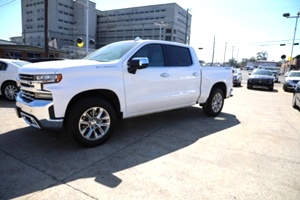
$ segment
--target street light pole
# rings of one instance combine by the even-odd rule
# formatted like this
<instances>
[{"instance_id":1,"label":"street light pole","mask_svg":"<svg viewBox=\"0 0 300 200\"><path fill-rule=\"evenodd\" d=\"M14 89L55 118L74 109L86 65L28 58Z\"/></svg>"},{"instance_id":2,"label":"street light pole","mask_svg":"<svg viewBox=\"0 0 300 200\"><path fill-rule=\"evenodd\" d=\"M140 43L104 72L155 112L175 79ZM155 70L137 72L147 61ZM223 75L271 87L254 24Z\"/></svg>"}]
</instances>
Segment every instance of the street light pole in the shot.
<instances>
[{"instance_id":1,"label":"street light pole","mask_svg":"<svg viewBox=\"0 0 300 200\"><path fill-rule=\"evenodd\" d=\"M161 22L154 22L154 25L158 25L160 27L159 32L159 40L161 40L161 32L162 26L166 26L169 24L165 24L162 20Z\"/></svg>"},{"instance_id":2,"label":"street light pole","mask_svg":"<svg viewBox=\"0 0 300 200\"><path fill-rule=\"evenodd\" d=\"M283 17L288 18L296 18L296 20L294 32L292 46L290 59L290 63L288 71L292 69L291 68L293 57L293 51L295 38L297 27L298 19L300 16L300 10L297 14L297 16L290 16L290 15L289 13L285 13L284 12Z\"/></svg>"}]
</instances>

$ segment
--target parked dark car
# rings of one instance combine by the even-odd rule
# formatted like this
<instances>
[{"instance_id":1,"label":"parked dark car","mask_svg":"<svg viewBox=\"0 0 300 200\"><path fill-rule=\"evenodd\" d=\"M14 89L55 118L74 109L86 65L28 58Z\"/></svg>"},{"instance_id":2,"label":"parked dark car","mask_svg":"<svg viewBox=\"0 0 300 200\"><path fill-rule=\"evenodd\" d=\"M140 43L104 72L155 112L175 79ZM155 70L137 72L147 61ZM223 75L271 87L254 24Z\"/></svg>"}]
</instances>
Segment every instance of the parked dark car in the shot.
<instances>
[{"instance_id":1,"label":"parked dark car","mask_svg":"<svg viewBox=\"0 0 300 200\"><path fill-rule=\"evenodd\" d=\"M285 77L283 85L283 90L286 91L294 91L295 88L297 83L300 81L300 71L293 70L289 72L288 72L286 76L285 74Z\"/></svg>"},{"instance_id":2,"label":"parked dark car","mask_svg":"<svg viewBox=\"0 0 300 200\"><path fill-rule=\"evenodd\" d=\"M300 81L299 81L296 86L294 91L292 103L292 106L297 109L300 109Z\"/></svg>"},{"instance_id":3,"label":"parked dark car","mask_svg":"<svg viewBox=\"0 0 300 200\"><path fill-rule=\"evenodd\" d=\"M274 78L273 74L270 70L260 69L256 69L251 73L249 73L249 77L247 81L247 87L248 89L255 88L266 88L270 90L271 91L273 91L274 85Z\"/></svg>"}]
</instances>

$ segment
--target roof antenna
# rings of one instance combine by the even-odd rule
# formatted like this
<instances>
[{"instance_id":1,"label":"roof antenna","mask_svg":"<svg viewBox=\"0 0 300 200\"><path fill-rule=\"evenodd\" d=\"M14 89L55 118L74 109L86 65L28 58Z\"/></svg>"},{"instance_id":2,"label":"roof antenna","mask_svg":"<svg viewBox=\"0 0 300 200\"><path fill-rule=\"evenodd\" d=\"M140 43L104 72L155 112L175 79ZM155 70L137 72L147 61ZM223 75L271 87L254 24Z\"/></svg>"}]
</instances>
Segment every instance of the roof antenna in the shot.
<instances>
[{"instance_id":1,"label":"roof antenna","mask_svg":"<svg viewBox=\"0 0 300 200\"><path fill-rule=\"evenodd\" d=\"M136 42L140 40L143 40L139 37L137 37L133 40Z\"/></svg>"}]
</instances>

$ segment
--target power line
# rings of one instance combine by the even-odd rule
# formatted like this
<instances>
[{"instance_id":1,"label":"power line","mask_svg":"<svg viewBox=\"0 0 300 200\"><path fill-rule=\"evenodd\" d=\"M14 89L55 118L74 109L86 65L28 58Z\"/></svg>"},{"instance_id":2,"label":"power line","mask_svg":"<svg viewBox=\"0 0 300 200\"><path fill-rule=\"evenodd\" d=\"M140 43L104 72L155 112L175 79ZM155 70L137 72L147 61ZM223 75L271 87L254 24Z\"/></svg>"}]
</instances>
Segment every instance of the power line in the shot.
<instances>
[{"instance_id":1,"label":"power line","mask_svg":"<svg viewBox=\"0 0 300 200\"><path fill-rule=\"evenodd\" d=\"M15 0L2 0L4 1L0 1L0 7L2 7L10 5L13 3L16 3Z\"/></svg>"}]
</instances>

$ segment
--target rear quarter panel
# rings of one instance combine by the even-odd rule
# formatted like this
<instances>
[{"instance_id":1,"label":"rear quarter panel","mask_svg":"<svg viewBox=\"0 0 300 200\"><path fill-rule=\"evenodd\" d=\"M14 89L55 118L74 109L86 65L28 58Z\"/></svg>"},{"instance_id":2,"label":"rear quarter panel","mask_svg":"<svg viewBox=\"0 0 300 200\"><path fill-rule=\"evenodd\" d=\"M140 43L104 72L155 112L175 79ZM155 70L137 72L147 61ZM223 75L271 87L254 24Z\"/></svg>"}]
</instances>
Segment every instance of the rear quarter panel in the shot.
<instances>
[{"instance_id":1,"label":"rear quarter panel","mask_svg":"<svg viewBox=\"0 0 300 200\"><path fill-rule=\"evenodd\" d=\"M230 67L221 67L207 66L203 67L202 68L202 76L201 91L201 95L199 101L199 103L205 103L210 94L212 88L215 84L219 83L223 83L225 84L227 89L226 90L225 98L228 98L230 95L232 87L232 68Z\"/></svg>"}]
</instances>

